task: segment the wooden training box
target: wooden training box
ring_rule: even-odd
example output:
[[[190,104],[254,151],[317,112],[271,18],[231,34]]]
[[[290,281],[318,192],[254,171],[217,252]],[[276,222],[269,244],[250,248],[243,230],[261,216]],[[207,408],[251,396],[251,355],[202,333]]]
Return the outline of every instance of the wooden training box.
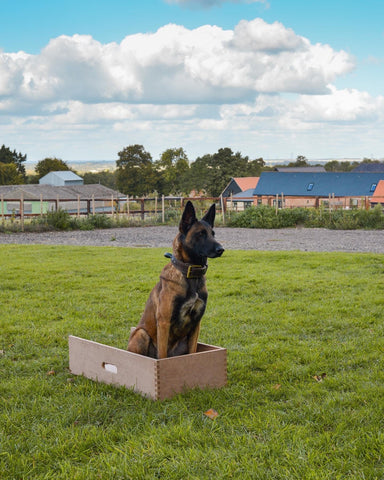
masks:
[[[69,364],[71,373],[104,383],[117,385],[126,387],[155,400],[170,398],[176,394],[192,388],[218,388],[227,384],[227,378],[226,349],[220,347],[199,343],[198,344],[196,353],[158,360],[74,336],[69,336]]]

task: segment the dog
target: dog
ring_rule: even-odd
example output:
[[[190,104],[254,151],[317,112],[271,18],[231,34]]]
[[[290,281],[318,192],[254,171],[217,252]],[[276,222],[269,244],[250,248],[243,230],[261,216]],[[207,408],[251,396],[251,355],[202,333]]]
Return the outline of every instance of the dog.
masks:
[[[179,226],[179,232],[173,242],[173,254],[164,254],[172,260],[161,270],[160,279],[151,292],[145,306],[140,322],[129,338],[127,350],[131,352],[159,359],[196,352],[201,320],[206,308],[208,294],[206,287],[205,274],[207,270],[207,258],[221,257],[225,249],[214,238],[215,203],[211,206],[203,218],[199,221],[196,217],[195,208],[189,200],[185,206]]]

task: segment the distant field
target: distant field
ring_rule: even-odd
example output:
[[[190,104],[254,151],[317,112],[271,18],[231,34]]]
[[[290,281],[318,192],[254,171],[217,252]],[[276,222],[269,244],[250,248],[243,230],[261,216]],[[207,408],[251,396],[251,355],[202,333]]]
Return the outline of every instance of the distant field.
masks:
[[[68,161],[66,162],[70,168],[74,170],[80,174],[87,172],[96,171],[110,170],[112,171],[116,169],[116,160],[103,160],[99,161]],[[27,174],[35,174],[35,167],[38,162],[26,162],[25,166],[26,168]]]
[[[352,479],[382,479],[384,475],[384,254],[227,251],[222,258],[210,262],[207,278],[209,299],[201,330],[201,341],[226,347],[228,351],[228,386],[219,390],[189,392],[166,401],[154,402],[123,388],[116,388],[71,375],[68,369],[67,336],[72,334],[122,348],[126,346],[129,327],[137,323],[147,297],[165,263],[162,249],[132,249],[128,248],[0,245],[0,478],[4,480],[27,479],[213,479]],[[212,407],[220,414],[213,421],[203,413]]]

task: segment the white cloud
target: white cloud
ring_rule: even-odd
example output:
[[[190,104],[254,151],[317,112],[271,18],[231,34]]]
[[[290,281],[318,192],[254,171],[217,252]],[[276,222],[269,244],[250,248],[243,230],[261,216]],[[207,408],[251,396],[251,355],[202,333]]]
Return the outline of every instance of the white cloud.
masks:
[[[338,126],[346,123],[360,125],[368,121],[382,122],[384,118],[384,96],[373,97],[366,92],[362,92],[355,89],[349,89],[337,90],[333,85],[329,85],[329,94],[323,95],[301,95],[297,96],[273,95],[259,95],[253,103],[222,106],[220,110],[221,118],[226,121],[231,118],[233,122],[252,122],[256,124],[260,122],[277,121],[287,130],[304,129],[318,129],[320,125]]]
[[[121,43],[102,44],[87,35],[61,36],[52,40],[39,55],[1,53],[0,58],[0,93],[4,99],[14,99],[17,104],[24,102],[27,107],[36,104],[73,100],[88,103],[111,102],[144,103],[212,103],[235,102],[263,92],[323,93],[327,91],[327,85],[340,75],[349,72],[354,66],[353,59],[343,51],[335,51],[327,45],[313,45],[306,39],[297,35],[279,23],[269,24],[260,19],[240,22],[233,31],[213,26],[205,26],[192,30],[172,24],[164,26],[154,33],[127,36]]]
[[[356,139],[362,125],[372,121],[371,138],[383,123],[384,99],[353,89],[337,90],[332,83],[355,68],[354,57],[343,51],[337,51],[327,44],[314,44],[278,22],[269,24],[260,19],[241,21],[233,30],[207,25],[192,30],[178,25],[169,24],[152,33],[126,36],[121,43],[102,44],[88,35],[61,36],[54,39],[37,55],[0,52],[0,118],[2,141],[21,151],[23,146],[13,140],[21,137],[27,148],[40,144],[40,151],[52,144],[52,149],[43,155],[62,155],[55,147],[63,151],[76,150],[72,157],[79,158],[91,143],[98,158],[112,156],[101,152],[113,149],[114,156],[120,147],[132,143],[150,143],[161,151],[168,147],[181,145],[194,151],[202,147],[205,151],[231,144],[234,149],[245,150],[240,145],[269,145],[274,148],[279,138],[290,144],[290,135],[301,134],[316,136],[321,128],[322,135],[349,123]],[[89,136],[80,138],[79,131]],[[267,155],[260,150],[256,155]],[[307,145],[316,145],[314,140]]]

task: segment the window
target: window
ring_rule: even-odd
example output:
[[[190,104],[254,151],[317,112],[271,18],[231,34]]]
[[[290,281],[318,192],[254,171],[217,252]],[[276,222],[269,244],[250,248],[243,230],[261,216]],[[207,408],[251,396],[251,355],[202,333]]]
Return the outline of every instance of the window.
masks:
[[[370,192],[374,192],[376,188],[377,184],[378,183],[373,183],[370,188]]]
[[[314,183],[309,183],[307,186],[307,191],[312,191],[313,187],[314,187]]]

